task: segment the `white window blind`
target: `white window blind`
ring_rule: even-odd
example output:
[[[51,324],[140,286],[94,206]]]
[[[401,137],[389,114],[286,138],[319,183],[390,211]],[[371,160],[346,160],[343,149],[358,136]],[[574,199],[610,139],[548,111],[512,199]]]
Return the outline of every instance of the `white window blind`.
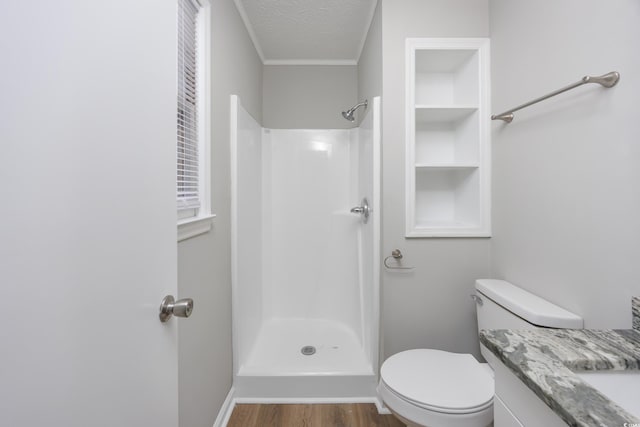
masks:
[[[177,120],[177,200],[178,210],[189,209],[197,209],[200,205],[199,183],[198,98],[197,18],[199,7],[193,0],[178,0],[178,43]]]

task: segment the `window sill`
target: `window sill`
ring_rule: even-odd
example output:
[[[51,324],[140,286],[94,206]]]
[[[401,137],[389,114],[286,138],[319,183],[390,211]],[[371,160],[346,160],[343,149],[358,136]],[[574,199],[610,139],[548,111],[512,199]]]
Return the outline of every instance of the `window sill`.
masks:
[[[212,221],[216,216],[214,213],[197,217],[184,219],[179,221],[177,227],[177,241],[180,242],[193,237],[209,232],[212,227]]]

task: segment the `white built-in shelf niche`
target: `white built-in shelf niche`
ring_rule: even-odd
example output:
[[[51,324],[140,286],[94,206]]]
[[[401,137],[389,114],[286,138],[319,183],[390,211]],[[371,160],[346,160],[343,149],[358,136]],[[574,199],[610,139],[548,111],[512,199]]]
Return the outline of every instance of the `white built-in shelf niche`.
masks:
[[[409,38],[406,45],[406,237],[490,237],[490,216],[489,65],[489,40],[484,38]]]

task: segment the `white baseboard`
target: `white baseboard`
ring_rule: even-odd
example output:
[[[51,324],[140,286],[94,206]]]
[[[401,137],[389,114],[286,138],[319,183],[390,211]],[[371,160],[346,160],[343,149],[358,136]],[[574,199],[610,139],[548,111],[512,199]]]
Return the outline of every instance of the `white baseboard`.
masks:
[[[219,412],[213,427],[226,427],[229,421],[236,404],[330,404],[353,403],[374,403],[379,414],[390,415],[391,413],[379,397],[356,397],[334,398],[286,398],[268,397],[264,398],[252,397],[235,397],[235,390],[232,386]]]
[[[330,404],[353,403],[374,403],[378,408],[377,397],[340,397],[336,398],[326,397],[310,397],[300,398],[278,397],[238,397],[234,399],[234,404]]]
[[[374,403],[379,414],[384,415],[391,415],[392,413],[384,404],[384,402],[377,396],[375,397],[364,397],[332,398],[272,398],[274,397],[260,398],[253,397],[247,398],[243,398],[239,397],[234,399],[234,404],[330,404],[353,403]]]
[[[213,427],[226,427],[232,414],[234,408],[236,403],[235,394],[235,390],[232,386],[223,404],[213,425]]]

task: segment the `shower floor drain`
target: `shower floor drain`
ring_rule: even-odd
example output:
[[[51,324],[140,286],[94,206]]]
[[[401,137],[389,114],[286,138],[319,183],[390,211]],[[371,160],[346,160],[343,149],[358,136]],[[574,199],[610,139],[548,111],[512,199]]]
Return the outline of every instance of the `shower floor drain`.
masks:
[[[312,355],[316,353],[316,348],[313,346],[304,346],[303,348],[302,346],[301,353],[304,355],[308,356]]]

